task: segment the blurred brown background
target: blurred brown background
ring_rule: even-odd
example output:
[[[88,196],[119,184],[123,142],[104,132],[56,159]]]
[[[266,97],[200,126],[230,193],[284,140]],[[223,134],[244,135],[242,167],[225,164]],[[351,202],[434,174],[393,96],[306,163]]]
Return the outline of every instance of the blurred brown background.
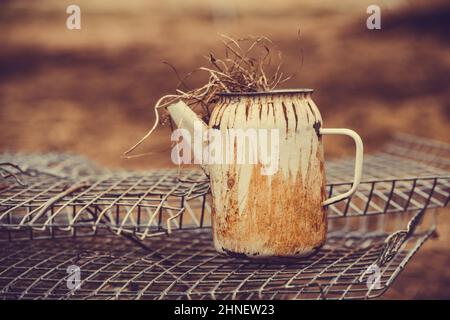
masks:
[[[283,53],[285,71],[296,74],[284,87],[310,87],[315,89],[315,100],[328,127],[349,127],[360,133],[369,153],[381,147],[397,130],[449,142],[450,101],[448,96],[450,65],[450,5],[449,1],[363,0],[284,0],[280,1],[196,0],[185,1],[103,0],[68,1],[64,0],[16,1],[2,0],[0,8],[0,150],[36,152],[55,151],[81,153],[109,167],[144,168],[170,165],[169,128],[159,129],[156,137],[148,141],[142,151],[158,151],[153,157],[123,160],[119,156],[149,129],[153,120],[153,105],[158,97],[173,91],[177,83],[176,76],[162,61],[168,61],[184,74],[206,63],[204,56],[211,51],[221,54],[219,37],[222,33],[234,36],[265,35],[271,38]],[[448,211],[441,215],[440,239],[427,243],[383,298],[450,298],[450,260]],[[66,7],[75,3],[81,7],[82,30],[67,30],[66,25]],[[367,8],[370,4],[380,5],[382,12],[381,30],[366,30]],[[344,139],[335,139],[326,146],[327,157],[349,154],[353,147]],[[193,85],[206,79],[195,78]],[[296,38],[300,28],[301,40]]]

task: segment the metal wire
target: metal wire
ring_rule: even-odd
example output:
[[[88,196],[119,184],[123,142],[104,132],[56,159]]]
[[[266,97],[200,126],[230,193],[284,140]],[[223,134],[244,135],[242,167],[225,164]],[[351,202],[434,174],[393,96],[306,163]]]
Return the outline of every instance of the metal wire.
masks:
[[[58,158],[55,154],[48,157],[15,157],[10,155],[0,158],[28,166],[27,161],[37,166],[40,170],[33,176],[25,175],[18,171],[17,175],[25,186],[12,182],[0,188],[0,231],[0,239],[14,239],[49,238],[79,235],[92,235],[102,228],[111,230],[118,235],[132,235],[141,240],[162,234],[170,234],[173,230],[209,227],[211,223],[209,200],[209,184],[205,181],[203,173],[198,170],[179,171],[170,169],[141,172],[112,172],[101,170],[82,158],[75,158],[71,164],[70,157],[60,156],[62,164],[58,165]],[[405,155],[403,135],[387,148],[393,153],[383,152],[366,156],[363,179],[357,191],[351,198],[328,207],[329,218],[403,212],[447,206],[450,198],[450,175],[448,171],[400,156],[391,150],[400,150]],[[327,162],[328,194],[332,196],[350,189],[353,166],[351,159],[341,159]],[[418,158],[417,146],[406,140]],[[428,161],[433,154],[429,147],[426,151]],[[442,144],[437,150],[442,163]]]
[[[162,236],[151,238],[146,244],[155,250],[149,252],[115,237],[80,238],[63,241],[44,240],[40,241],[10,242],[3,247],[0,262],[0,297],[7,299],[172,299],[340,299],[373,298],[383,293],[398,274],[398,269],[405,264],[432,233],[428,231],[417,233],[408,238],[406,245],[401,248],[390,263],[380,267],[375,276],[376,286],[371,285],[367,270],[377,262],[388,234],[372,233],[358,235],[339,232],[331,233],[325,247],[315,256],[297,261],[275,263],[261,262],[221,256],[214,251],[209,230],[200,229],[174,233],[171,237]],[[70,290],[67,284],[70,278],[67,267],[77,265],[81,271],[79,289]]]
[[[31,154],[4,152],[0,156],[2,162],[6,162],[13,163],[20,167],[23,171],[32,170],[49,175],[69,177],[77,177],[95,174],[103,172],[109,172],[109,170],[99,167],[93,162],[82,156],[74,154],[46,153],[44,156],[40,154]]]
[[[421,245],[435,234],[435,214],[428,209],[448,206],[450,180],[448,162],[450,147],[446,144],[400,135],[380,153],[366,157],[363,181],[353,198],[329,207],[329,232],[326,245],[314,256],[300,260],[272,262],[251,261],[217,255],[212,246],[209,230],[202,229],[210,226],[209,188],[201,171],[162,170],[143,172],[114,172],[101,169],[83,158],[60,155],[40,156],[0,155],[0,162],[8,162],[19,166],[16,170],[9,168],[8,172],[16,175],[25,186],[10,177],[0,180],[0,241],[5,239],[0,250],[0,298],[7,299],[227,299],[333,299],[374,298],[385,292]],[[342,159],[327,162],[328,193],[334,195],[350,188],[353,168],[351,159]],[[67,269],[72,266],[79,267],[81,283],[79,289],[69,289],[70,274]],[[53,239],[69,236],[74,238],[59,241]],[[15,241],[13,240],[51,239],[36,241]],[[115,237],[108,230],[123,237]],[[31,169],[35,174],[24,174]]]

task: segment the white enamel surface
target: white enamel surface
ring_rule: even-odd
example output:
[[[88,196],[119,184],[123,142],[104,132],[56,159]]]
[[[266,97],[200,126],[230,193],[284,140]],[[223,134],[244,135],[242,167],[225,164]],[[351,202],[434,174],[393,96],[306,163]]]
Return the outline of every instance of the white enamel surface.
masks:
[[[354,179],[351,189],[345,193],[337,195],[324,201],[323,205],[326,206],[337,202],[347,198],[354,194],[361,181],[363,164],[363,144],[362,140],[358,134],[354,131],[349,129],[341,128],[329,128],[325,129],[320,129],[321,134],[326,135],[345,135],[350,137],[354,140],[356,148],[355,160]]]
[[[194,125],[196,122],[201,124],[203,131],[207,131],[207,125],[200,119],[198,117],[194,111],[187,105],[184,102],[180,101],[176,103],[171,105],[167,109],[169,113],[177,128],[183,128],[187,129],[190,133],[193,138],[194,136]]]
[[[176,103],[171,105],[167,109],[169,113],[177,128],[182,129],[186,129],[189,133],[192,140],[189,142],[196,141],[200,141],[202,147],[196,149],[200,151],[208,145],[207,141],[203,141],[201,136],[200,139],[194,139],[194,135],[199,135],[203,136],[209,127],[205,124],[202,120],[198,118],[197,114],[187,105],[184,102],[180,101]],[[201,159],[199,160],[196,153],[194,151],[194,162],[196,163],[201,162]],[[205,173],[209,174],[207,166],[202,165],[203,170],[204,169]],[[196,132],[196,128],[199,132]]]
[[[325,178],[320,169],[320,164],[315,154],[323,147],[313,126],[315,122],[322,123],[321,115],[309,95],[301,96],[294,95],[288,98],[284,96],[263,97],[259,99],[247,98],[234,99],[224,107],[219,103],[213,113],[209,127],[219,126],[224,135],[227,128],[254,128],[279,129],[279,170],[286,181],[295,179],[300,176],[305,189],[320,196],[322,186]],[[238,165],[228,164],[210,166],[210,173],[216,218],[215,224],[226,224],[226,220],[230,194],[230,186],[226,183],[230,173],[236,171],[236,179],[238,184],[237,195],[240,215],[245,214],[244,210],[252,199],[248,199],[248,191],[252,181],[252,172],[255,165],[249,164]],[[243,228],[241,233],[247,233],[250,238],[245,249],[247,253],[257,252],[259,256],[268,256],[277,254],[269,250],[265,252],[267,239],[253,235]],[[222,247],[230,247],[234,239],[230,239],[230,244],[224,239],[216,240],[220,237],[214,236],[217,251],[222,251]],[[260,191],[266,193],[269,207],[271,199],[282,198],[284,194],[274,194],[271,188]],[[304,252],[299,252],[294,256],[301,256],[311,252],[311,248],[305,248]],[[273,217],[274,221],[283,219],[283,212],[277,212],[278,217]],[[322,211],[319,201],[317,211]],[[248,110],[246,115],[246,105]],[[269,176],[269,181],[273,178]]]
[[[318,164],[311,159],[315,157],[319,144],[318,137],[312,125],[317,121],[322,123],[322,119],[316,105],[310,97],[304,99],[296,98],[287,100],[281,96],[273,98],[273,109],[266,103],[262,103],[261,119],[258,105],[252,105],[247,117],[245,111],[245,104],[249,103],[244,99],[240,99],[226,107],[224,111],[215,111],[221,116],[220,129],[223,133],[223,139],[226,139],[226,128],[240,128],[245,129],[249,128],[268,129],[279,128],[279,168],[285,177],[296,176],[299,172],[305,185],[307,171],[318,171]],[[244,164],[237,167],[239,174],[239,202],[244,208],[250,180],[252,164]],[[217,182],[217,193],[223,194],[227,192],[225,184],[222,187],[221,181],[225,181],[230,165],[212,165],[209,170],[214,170],[213,174]],[[248,154],[248,144],[246,144],[245,154]],[[295,104],[295,113],[293,108],[292,104]],[[211,128],[215,123],[210,123]],[[286,109],[283,109],[283,101]],[[286,110],[286,117],[283,111]]]
[[[219,130],[222,144],[222,163],[208,165],[211,183],[213,216],[213,234],[215,249],[220,252],[238,253],[253,257],[283,256],[300,257],[313,253],[325,242],[327,227],[326,212],[323,206],[344,199],[353,193],[360,181],[362,168],[362,142],[357,134],[347,129],[322,129],[322,118],[309,93],[283,93],[277,94],[243,96],[223,98],[216,106],[211,116],[209,127]],[[325,201],[325,178],[321,134],[344,134],[352,137],[356,144],[355,179],[351,191]],[[227,129],[278,129],[278,171],[268,176],[262,173],[263,163],[251,164],[236,164],[236,153],[230,159],[228,147],[234,148],[234,141],[229,141]],[[178,127],[188,129],[193,137],[195,128],[194,123],[199,120],[194,112],[181,102],[168,107],[169,112]],[[258,160],[262,154],[261,142],[258,136]],[[201,121],[201,130],[206,132],[207,126]],[[246,140],[244,154],[248,155],[248,142]],[[273,148],[273,141],[269,139],[269,148]]]

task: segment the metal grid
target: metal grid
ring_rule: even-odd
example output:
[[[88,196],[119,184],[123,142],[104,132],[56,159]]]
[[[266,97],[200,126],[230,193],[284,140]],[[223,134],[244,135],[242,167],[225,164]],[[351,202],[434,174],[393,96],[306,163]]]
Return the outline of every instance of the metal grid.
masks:
[[[299,260],[271,262],[251,261],[218,255],[212,247],[209,230],[201,229],[210,225],[208,199],[209,187],[201,172],[166,170],[146,172],[107,172],[83,161],[75,161],[63,175],[57,170],[48,173],[45,158],[33,160],[42,165],[37,169],[16,173],[25,186],[10,177],[3,179],[0,188],[0,237],[10,241],[2,243],[0,258],[0,298],[7,299],[235,299],[335,299],[372,298],[384,293],[421,245],[430,237],[435,235],[435,215],[427,209],[447,206],[449,199],[448,157],[450,149],[448,145],[401,135],[382,152],[366,157],[364,181],[352,199],[330,208],[329,233],[326,245],[314,256]],[[353,164],[348,160],[327,162],[330,195],[349,187]],[[67,281],[71,279],[67,268],[74,265],[81,269],[81,284],[77,290],[68,290]],[[68,235],[74,238],[65,240],[11,241],[20,239],[55,238]],[[84,169],[75,174],[69,169],[79,165]],[[18,158],[10,155],[9,162],[19,163]],[[132,241],[113,236],[107,229]]]
[[[251,261],[218,255],[212,246],[210,232],[200,229],[174,233],[171,237],[158,236],[150,239],[145,244],[154,251],[144,250],[116,237],[73,239],[55,242],[50,240],[19,242],[11,242],[2,248],[3,253],[0,259],[0,297],[7,299],[203,299],[343,299],[372,298],[381,295],[391,284],[412,256],[432,234],[433,230],[420,231],[411,236],[391,260],[384,264],[378,264],[388,233],[366,231],[363,235],[360,231],[349,232],[348,225],[330,233],[327,243],[314,257],[294,261],[274,263]],[[69,290],[66,282],[71,280],[67,269],[74,265],[80,268],[81,281],[78,290]],[[375,217],[363,217],[364,224],[369,225],[366,220]]]
[[[44,166],[49,160],[45,157],[30,157],[26,158],[10,156],[6,160],[17,163],[40,163],[36,174],[32,176],[17,172],[25,187],[12,181],[0,188],[0,231],[0,240],[50,238],[95,234],[98,229],[108,229],[119,235],[133,236],[140,240],[163,234],[170,234],[173,230],[209,227],[211,223],[209,200],[209,185],[201,171],[168,169],[143,172],[125,172],[100,170],[90,163],[76,158],[70,164],[70,157],[65,158],[65,171],[48,170]],[[328,207],[329,218],[403,212],[447,206],[450,198],[450,175],[444,162],[450,154],[450,147],[433,141],[427,146],[423,139],[417,142],[408,136],[400,135],[383,151],[365,158],[363,179],[356,193],[350,198]],[[352,159],[341,159],[327,162],[327,190],[330,197],[350,189],[353,170]],[[441,169],[421,161],[439,163]],[[69,174],[67,168],[76,168]],[[0,162],[6,161],[0,157]]]
[[[108,170],[99,167],[93,162],[82,156],[74,154],[46,153],[44,156],[40,154],[29,154],[5,152],[0,155],[0,163],[13,163],[20,167],[23,171],[32,170],[37,174],[50,175],[56,177],[77,177],[109,172]]]
[[[51,238],[96,233],[98,229],[107,228],[118,234],[128,234],[139,235],[140,239],[165,233],[169,233],[175,228],[189,227],[203,227],[205,220],[206,212],[211,212],[206,200],[209,189],[209,183],[192,183],[193,180],[204,179],[199,171],[188,171],[179,173],[175,170],[160,170],[145,173],[119,172],[82,177],[75,180],[66,178],[42,175],[20,178],[26,183],[25,187],[14,185],[7,186],[0,194],[0,229],[7,231],[9,239]]]

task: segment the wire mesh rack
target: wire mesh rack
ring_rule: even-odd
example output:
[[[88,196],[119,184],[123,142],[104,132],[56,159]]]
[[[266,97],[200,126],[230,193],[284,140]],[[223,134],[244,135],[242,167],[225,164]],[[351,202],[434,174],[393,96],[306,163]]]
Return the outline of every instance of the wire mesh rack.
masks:
[[[36,156],[5,154],[0,156],[0,233],[0,297],[7,299],[28,298],[164,299],[231,299],[372,298],[384,293],[412,256],[428,238],[435,235],[434,209],[447,206],[450,196],[449,145],[406,135],[399,135],[379,153],[366,156],[363,181],[358,190],[350,199],[329,207],[329,233],[326,245],[315,256],[301,260],[273,263],[252,261],[220,256],[213,249],[210,234],[209,186],[200,170],[164,170],[140,172],[108,171],[83,158],[57,154]],[[353,168],[349,158],[327,162],[328,192],[330,196],[350,188]],[[81,283],[76,290],[69,289],[70,274],[68,267],[79,266]]]
[[[272,263],[251,262],[242,259],[225,257],[217,254],[211,245],[210,231],[200,229],[176,233],[169,237],[160,236],[149,239],[147,245],[155,250],[149,251],[135,246],[116,237],[73,239],[55,242],[50,240],[28,241],[23,245],[12,241],[5,246],[0,261],[0,283],[3,288],[0,296],[6,299],[34,298],[51,299],[314,299],[369,298],[378,296],[386,290],[412,255],[432,234],[430,230],[414,234],[388,263],[383,266],[376,266],[376,262],[383,250],[386,234],[376,233],[362,235],[356,232],[351,235],[342,232],[331,233],[326,246],[314,257],[288,263]],[[76,265],[79,269],[81,281],[77,290],[69,290],[67,283],[70,279],[69,267]],[[368,284],[371,276],[374,281]]]

